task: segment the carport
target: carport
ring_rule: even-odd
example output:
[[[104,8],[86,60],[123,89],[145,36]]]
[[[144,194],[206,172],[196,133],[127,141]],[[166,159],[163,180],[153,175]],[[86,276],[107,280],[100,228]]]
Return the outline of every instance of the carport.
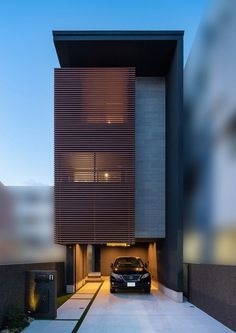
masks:
[[[102,276],[109,276],[111,263],[114,263],[115,259],[120,256],[129,256],[140,257],[144,263],[148,263],[148,268],[151,273],[152,279],[156,285],[158,278],[157,274],[158,270],[157,253],[157,242],[141,242],[133,245],[121,244],[117,244],[113,243],[98,245],[76,245],[75,265],[76,269],[75,273],[76,277],[76,290],[80,287],[83,280],[92,272],[100,272]]]

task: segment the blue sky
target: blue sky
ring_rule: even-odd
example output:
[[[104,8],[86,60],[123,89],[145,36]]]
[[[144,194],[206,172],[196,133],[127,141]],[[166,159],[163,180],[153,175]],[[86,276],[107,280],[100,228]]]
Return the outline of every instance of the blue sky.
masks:
[[[1,34],[0,47],[0,174],[0,181],[7,185],[53,184],[53,69],[59,65],[52,40],[52,30],[111,30],[170,30],[174,29],[185,30],[185,60],[186,60],[199,24],[206,10],[208,0],[115,0],[0,0],[0,30]]]

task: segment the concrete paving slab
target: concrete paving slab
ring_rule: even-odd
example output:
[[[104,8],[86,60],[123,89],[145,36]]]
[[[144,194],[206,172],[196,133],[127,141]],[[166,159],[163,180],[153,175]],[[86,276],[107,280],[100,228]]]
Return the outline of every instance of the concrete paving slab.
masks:
[[[166,316],[166,317],[174,331],[174,332],[179,333],[190,333],[188,332],[195,333],[227,333],[234,332],[228,328],[205,313],[201,314],[198,315],[200,316],[192,316],[194,317],[188,316],[188,317],[183,315],[177,316]]]
[[[187,302],[183,303],[177,303],[167,297],[153,288],[150,295],[142,293],[132,292],[110,294],[109,287],[109,282],[107,279],[104,283],[79,329],[79,333],[107,333],[112,331],[112,333],[131,333],[129,332],[141,333],[145,332],[152,333],[226,333],[232,333],[233,331],[229,329],[196,307]]]
[[[76,293],[69,299],[92,299],[94,295],[94,293]]]
[[[167,319],[161,320],[158,316],[154,316],[140,315],[142,316],[132,315],[121,316],[119,315],[105,315],[101,316],[93,315],[87,315],[85,319],[87,321],[83,322],[80,328],[79,333],[91,333],[95,332],[100,333],[110,333],[112,330],[112,333],[119,333],[142,332],[154,333],[158,332],[165,333],[175,333]]]
[[[77,323],[77,321],[67,321],[47,320],[36,320],[31,323],[29,327],[26,328],[22,331],[25,333],[50,333],[54,332],[59,333],[71,333]]]
[[[95,293],[98,289],[100,287],[101,283],[93,282],[88,282],[90,283],[86,283],[82,288],[77,291],[77,293]]]
[[[75,299],[71,300],[70,299],[62,305],[57,311],[57,319],[79,319],[86,308],[90,301],[90,300]]]

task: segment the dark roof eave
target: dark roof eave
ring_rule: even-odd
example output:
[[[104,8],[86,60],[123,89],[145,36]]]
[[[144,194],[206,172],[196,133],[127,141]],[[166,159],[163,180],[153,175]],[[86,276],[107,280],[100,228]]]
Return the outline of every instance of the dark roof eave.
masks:
[[[148,31],[150,30],[142,31],[116,31],[118,30],[112,31],[99,31],[87,30],[85,31],[53,31],[53,37],[54,41],[64,41],[69,40],[67,41],[94,40],[140,40],[138,39],[145,40],[160,40],[177,39],[180,37],[182,38],[184,31],[180,30],[155,31]]]

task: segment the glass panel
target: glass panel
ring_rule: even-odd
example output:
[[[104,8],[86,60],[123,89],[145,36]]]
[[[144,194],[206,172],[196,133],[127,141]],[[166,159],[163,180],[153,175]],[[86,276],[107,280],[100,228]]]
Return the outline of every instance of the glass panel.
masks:
[[[92,171],[78,171],[74,172],[74,182],[94,182],[94,172]]]
[[[122,168],[123,169],[127,168],[129,164],[129,160],[128,157],[123,154],[107,152],[97,152],[96,155],[96,166],[98,170],[120,169]]]
[[[128,94],[129,78],[126,73],[112,69],[107,68],[105,69],[94,69],[92,74],[87,73],[82,77],[80,82],[81,86],[81,90],[83,93],[80,97],[80,106],[81,106],[79,114],[81,122],[89,124],[107,124],[108,126],[114,124],[122,124],[128,122],[128,116],[129,98]]]
[[[90,152],[78,152],[76,153],[72,153],[68,154],[69,156],[69,163],[72,168],[77,169],[93,169],[94,167],[94,153]]]
[[[119,171],[97,171],[97,181],[100,182],[121,182],[121,172]]]
[[[63,155],[63,163],[65,164],[64,173],[60,175],[61,181],[70,182],[113,182],[129,182],[129,173],[131,166],[130,165],[128,156],[125,154],[110,152],[74,152]]]

